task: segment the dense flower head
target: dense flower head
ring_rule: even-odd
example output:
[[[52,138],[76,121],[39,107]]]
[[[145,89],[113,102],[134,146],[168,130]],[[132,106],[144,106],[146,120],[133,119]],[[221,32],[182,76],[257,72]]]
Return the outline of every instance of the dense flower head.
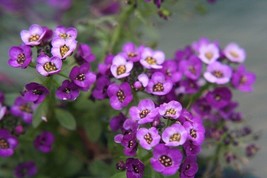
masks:
[[[35,138],[34,143],[35,148],[40,151],[44,153],[48,153],[52,151],[52,147],[55,139],[54,140],[54,136],[51,132],[45,131],[41,133]]]
[[[0,157],[9,157],[13,155],[15,150],[18,145],[18,141],[16,137],[12,135],[11,134],[8,130],[4,129],[0,129]]]
[[[31,161],[27,161],[25,162],[19,163],[16,167],[14,171],[14,174],[16,178],[28,178],[32,177],[36,175],[38,170],[36,165],[35,162]]]
[[[243,48],[239,47],[239,45],[235,43],[229,43],[225,48],[223,52],[224,54],[231,62],[242,63],[245,61],[246,55],[245,50]]]
[[[56,91],[56,96],[58,99],[65,100],[77,100],[75,99],[79,96],[80,90],[79,92],[79,87],[72,82],[68,80],[64,80],[62,83],[62,84]]]
[[[25,45],[20,45],[22,46],[14,46],[9,49],[9,59],[8,64],[12,67],[17,68],[21,68],[23,69],[28,67],[32,60],[32,52],[30,47]]]
[[[44,76],[48,76],[53,75],[59,73],[62,67],[62,60],[59,58],[54,56],[50,58],[51,57],[44,55],[40,55],[36,60],[36,69],[40,74]]]
[[[219,62],[213,62],[212,64],[208,65],[207,70],[204,74],[204,78],[209,82],[219,84],[224,84],[228,83],[231,79],[232,75],[232,69],[227,65],[223,64]]]
[[[23,93],[23,98],[27,101],[34,102],[36,104],[42,103],[46,97],[49,93],[48,89],[42,85],[34,82],[30,83],[26,85],[25,86],[25,91]]]
[[[45,28],[39,25],[35,24],[34,24],[30,26],[29,30],[22,30],[20,34],[21,36],[21,38],[24,43],[25,44],[30,46],[34,46],[39,45],[42,41],[43,37],[45,36],[46,30]]]

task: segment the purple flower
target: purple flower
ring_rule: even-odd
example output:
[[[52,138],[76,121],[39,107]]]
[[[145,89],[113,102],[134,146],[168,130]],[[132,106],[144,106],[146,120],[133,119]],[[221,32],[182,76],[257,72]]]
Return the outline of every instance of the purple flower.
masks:
[[[36,105],[34,105],[31,103],[27,101],[22,97],[17,97],[12,107],[11,108],[11,113],[15,116],[21,117],[25,123],[30,124],[32,121],[32,116],[33,112],[36,107]]]
[[[116,55],[113,59],[112,64],[110,68],[112,75],[116,78],[121,79],[119,78],[124,78],[130,75],[130,73],[133,67],[133,62],[129,61],[125,61],[127,60],[122,56],[120,55]]]
[[[196,80],[186,79],[182,81],[181,80],[179,91],[181,93],[190,94],[194,94],[198,92],[200,87],[199,86],[197,81]]]
[[[161,70],[165,75],[167,79],[169,79],[174,83],[175,83],[181,80],[182,76],[181,72],[179,71],[178,70],[178,65],[176,61],[172,60],[166,60],[163,64],[163,66]]]
[[[187,139],[187,132],[183,126],[179,124],[173,124],[165,129],[162,134],[162,139],[165,143],[166,146],[176,146],[183,145]]]
[[[132,158],[128,158],[126,161],[126,172],[127,178],[142,178],[144,174],[144,169],[145,167],[143,163],[138,159]]]
[[[217,41],[213,42],[208,39],[209,38],[203,37],[201,38],[197,41],[193,42],[191,45],[192,49],[196,52],[199,53],[201,47],[204,46],[208,46],[209,44],[213,44],[217,46],[219,46],[219,43]]]
[[[179,102],[175,101],[170,101],[169,103],[165,103],[160,105],[159,110],[159,114],[164,117],[166,118],[177,119],[180,115],[182,110],[182,106]]]
[[[150,162],[154,170],[164,175],[168,175],[167,176],[175,174],[179,168],[183,157],[181,152],[176,148],[172,148],[168,147],[163,144],[160,144],[153,148],[153,156],[150,160]]]
[[[114,132],[120,129],[122,129],[124,121],[126,120],[126,118],[124,114],[120,113],[120,114],[116,116],[111,119],[109,124],[112,131],[114,131]]]
[[[0,104],[0,121],[1,121],[5,114],[7,110],[7,109],[4,105],[3,107],[1,101]]]
[[[93,73],[89,71],[90,66],[88,65],[90,64],[86,63],[80,66],[74,66],[71,71],[69,75],[70,79],[79,87],[83,90],[86,91],[87,91],[96,80],[96,75]]]
[[[137,80],[134,84],[135,89],[139,90],[145,88],[148,84],[149,80],[148,76],[144,73],[143,73],[139,75],[138,74]]]
[[[138,122],[138,124],[143,124],[151,122],[153,122],[158,113],[158,111],[155,107],[155,105],[153,101],[149,99],[144,99],[139,102],[138,106],[132,106],[129,111],[129,115],[130,115],[132,119]]]
[[[121,141],[122,146],[124,147],[123,151],[126,156],[135,156],[136,154],[137,149],[138,145],[137,141],[136,140],[136,136],[135,132],[131,132],[127,134],[123,136],[123,137]]]
[[[187,140],[183,146],[185,151],[185,152],[187,156],[193,156],[198,154],[201,150],[201,149],[200,145],[194,144],[194,141],[193,143],[190,139],[188,142]]]
[[[187,110],[186,109],[182,109],[181,113],[178,119],[180,123],[184,123],[184,122],[188,121],[192,122],[193,117],[191,113]]]
[[[231,103],[227,103],[229,104],[219,109],[219,112],[220,116],[224,118],[224,119],[228,119],[230,116],[238,106],[238,103],[236,102],[229,102]]]
[[[37,171],[37,167],[36,164],[32,161],[26,161],[28,162],[19,163],[16,167],[14,171],[14,174],[16,178],[28,178],[32,177],[36,175],[38,170]]]
[[[24,43],[25,44],[31,46],[35,46],[39,45],[42,41],[43,38],[46,33],[46,32],[45,28],[41,27],[40,25],[34,24],[30,26],[29,30],[22,30],[20,34],[21,38]]]
[[[137,132],[136,136],[139,141],[140,144],[144,149],[149,150],[150,150],[155,146],[159,144],[161,138],[159,134],[157,129],[154,127],[152,127],[148,129],[144,128],[140,128]]]
[[[203,45],[200,47],[198,56],[201,60],[203,62],[207,64],[210,64],[214,62],[220,57],[220,53],[218,47],[214,44],[210,43],[212,44],[204,45]]]
[[[213,62],[212,64],[208,65],[207,70],[204,74],[204,78],[208,81],[212,83],[220,84],[224,84],[229,82],[231,78],[232,74],[232,72],[231,68],[227,65],[223,64],[219,62]]]
[[[52,6],[60,10],[66,10],[70,8],[72,4],[72,0],[48,0],[47,3],[48,3]]]
[[[85,62],[90,63],[94,61],[96,57],[92,52],[90,46],[89,46],[86,44],[79,44],[78,47],[77,52],[75,56],[75,57],[79,63],[83,64]]]
[[[206,98],[203,98],[199,99],[193,104],[192,109],[195,113],[197,115],[202,117],[207,116],[210,114],[212,108],[211,107],[209,103],[208,103]]]
[[[24,91],[23,96],[24,100],[26,101],[35,102],[33,103],[38,104],[44,101],[44,100],[49,93],[48,89],[42,85],[41,85],[37,83],[34,82],[27,84],[25,87],[26,90]]]
[[[59,38],[52,41],[52,47],[51,51],[52,55],[61,59],[64,59],[72,54],[72,52],[76,49],[77,43],[77,41],[76,40],[68,39],[64,40],[64,39]]]
[[[232,94],[230,90],[226,87],[218,87],[214,89],[214,90],[207,93],[206,98],[207,102],[213,107],[216,108],[221,108],[229,104],[232,98]]]
[[[62,61],[61,59],[57,57],[53,57],[49,58],[49,57],[45,55],[42,55],[38,57],[36,61],[37,62],[36,67],[36,69],[41,75],[46,76],[52,75],[60,72],[62,65]]]
[[[107,93],[110,99],[110,103],[113,109],[118,110],[120,110],[128,105],[133,99],[132,93],[131,92],[131,88],[129,84],[130,83],[125,82],[119,85],[114,83],[108,86]]]
[[[14,154],[14,150],[15,150],[18,144],[18,142],[17,138],[12,135],[11,135],[9,131],[5,129],[0,129],[0,157],[9,157],[13,155]]]
[[[201,122],[202,121],[196,121],[192,123],[188,122],[185,122],[183,125],[185,129],[186,129],[188,134],[188,138],[194,142],[195,144],[200,145],[201,145],[205,138],[205,129]]]
[[[0,103],[3,103],[5,99],[5,97],[4,93],[0,91]]]
[[[116,1],[112,1],[105,3],[103,7],[98,7],[98,11],[99,9],[100,11],[103,15],[111,15],[116,14],[120,12],[121,6],[120,2]]]
[[[193,55],[187,60],[184,60],[180,62],[180,69],[183,74],[190,79],[195,80],[199,78],[201,74],[202,66],[202,64],[198,57],[197,57]]]
[[[138,62],[140,60],[142,51],[144,47],[143,46],[137,47],[136,47],[134,43],[130,42],[124,44],[122,50],[121,55],[128,60],[134,62]]]
[[[153,51],[150,47],[149,49],[148,47],[143,49],[141,57],[140,62],[145,68],[150,69],[161,69],[162,67],[162,65],[165,59],[165,54],[161,51]]]
[[[54,32],[54,36],[53,38],[55,39],[60,38],[66,40],[75,40],[77,36],[77,32],[76,28],[70,27],[71,28],[66,28],[62,26],[58,26],[55,30]]]
[[[56,96],[58,99],[65,100],[76,100],[76,99],[79,95],[80,92],[78,87],[74,83],[69,81],[70,80],[65,80],[61,83],[63,84],[56,90]]]
[[[255,83],[256,79],[256,75],[254,73],[246,71],[246,69],[244,65],[242,65],[237,68],[237,69],[233,74],[232,80],[231,82],[234,87],[239,90],[243,92],[251,92],[253,89],[252,85]]]
[[[54,142],[54,136],[51,132],[45,131],[41,133],[35,138],[34,143],[35,148],[40,151],[44,153],[48,153],[52,151],[52,146]]]
[[[173,84],[171,80],[167,79],[166,78],[164,74],[160,72],[155,72],[150,79],[147,87],[147,91],[155,95],[164,95],[168,94],[171,90],[173,86]]]
[[[101,100],[107,98],[107,89],[111,82],[110,81],[108,77],[104,75],[102,75],[96,79],[95,86],[92,92],[92,96],[94,99]]]
[[[243,63],[245,61],[246,55],[245,51],[244,49],[239,47],[236,43],[231,43],[229,44],[228,44],[225,48],[223,52],[226,57],[232,62]]]
[[[194,177],[198,170],[198,165],[196,161],[196,156],[187,156],[183,163],[182,162],[181,171],[181,176],[179,177],[184,178],[189,178]]]
[[[14,46],[9,49],[9,59],[8,63],[11,67],[18,68],[24,68],[28,67],[28,66],[32,60],[32,52],[30,47],[25,45],[21,45],[23,46]]]

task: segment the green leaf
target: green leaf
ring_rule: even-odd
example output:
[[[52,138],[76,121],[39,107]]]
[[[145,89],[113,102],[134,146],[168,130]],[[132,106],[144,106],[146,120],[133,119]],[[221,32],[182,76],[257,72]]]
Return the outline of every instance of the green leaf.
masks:
[[[42,102],[34,112],[33,117],[33,122],[32,124],[34,128],[38,127],[42,121],[42,118],[45,117],[46,117],[47,112],[48,108],[47,106],[47,102],[43,102],[43,104]]]
[[[112,176],[111,178],[126,178],[126,173],[125,172],[121,172],[119,173],[118,173]]]
[[[58,120],[61,125],[62,126],[70,130],[75,130],[76,128],[76,122],[74,116],[69,112],[65,110],[60,109],[56,109],[55,114],[56,112],[56,116]]]

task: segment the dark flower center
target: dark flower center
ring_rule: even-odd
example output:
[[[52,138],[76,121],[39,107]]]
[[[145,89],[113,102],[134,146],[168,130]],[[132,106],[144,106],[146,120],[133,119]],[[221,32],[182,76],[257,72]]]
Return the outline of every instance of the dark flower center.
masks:
[[[151,65],[156,64],[156,60],[152,57],[147,57],[145,60],[147,63]]]
[[[135,173],[139,173],[139,171],[138,166],[134,165],[133,164],[133,169]]]
[[[153,88],[153,92],[160,92],[164,91],[164,87],[162,83],[158,83],[154,85]]]
[[[129,54],[128,52],[128,57],[132,58],[137,56],[137,54],[132,52],[130,52]]]
[[[85,74],[82,73],[82,74],[77,75],[76,80],[83,81],[85,80]]]
[[[190,129],[190,135],[194,138],[198,137],[197,136],[197,133],[195,129]]]
[[[186,166],[186,170],[189,170],[191,166],[192,165],[188,164]]]
[[[131,139],[128,143],[128,148],[132,148],[134,145],[134,141],[132,140]]]
[[[46,62],[48,63],[45,63],[43,67],[46,72],[56,71],[57,69],[57,68],[54,63],[50,62]]]
[[[36,95],[41,95],[43,92],[40,90],[34,89],[36,90],[32,90],[32,93]]]
[[[71,35],[64,33],[62,33],[58,36],[60,36],[60,38],[66,39],[70,37],[71,37]]]
[[[7,142],[8,141],[2,138],[0,140],[0,149],[8,149],[9,147],[9,143]]]
[[[38,34],[34,34],[36,35],[31,35],[29,39],[29,43],[30,42],[38,41],[40,37]]]
[[[165,155],[163,155],[158,159],[161,164],[166,167],[172,166],[172,159],[169,157]]]
[[[144,110],[142,110],[139,114],[140,118],[143,118],[147,116],[150,112],[150,110],[146,109]]]
[[[212,72],[213,75],[218,78],[223,78],[224,76],[224,75],[221,71],[217,70],[216,70]]]
[[[123,91],[121,90],[120,89],[117,93],[117,97],[120,102],[123,102],[125,98],[125,95]]]
[[[188,69],[191,73],[195,75],[196,74],[196,70],[194,66],[189,66]]]
[[[176,133],[172,135],[169,139],[170,142],[175,142],[173,141],[179,142],[181,138],[181,134],[177,133]]]
[[[217,101],[221,100],[221,96],[220,95],[216,95],[215,98],[216,102]]]
[[[165,113],[165,116],[170,115],[175,115],[176,114],[176,110],[173,108],[168,109]]]
[[[17,60],[18,64],[23,64],[25,60],[25,54],[24,53],[20,53],[17,57]]]
[[[117,75],[120,75],[125,73],[126,71],[126,66],[124,65],[120,65],[117,69]]]
[[[25,104],[23,105],[22,105],[19,107],[21,111],[28,113],[32,113],[33,112],[31,106],[29,104]]]
[[[144,138],[148,144],[151,144],[153,140],[153,139],[150,133],[146,133],[148,134],[144,135]]]
[[[68,94],[69,94],[71,90],[70,89],[66,87],[63,91]]]
[[[213,57],[213,53],[211,52],[207,52],[206,54],[205,52],[205,57],[209,60],[211,60]]]
[[[62,58],[67,52],[68,52],[70,48],[64,44],[64,45],[60,47],[60,52]]]

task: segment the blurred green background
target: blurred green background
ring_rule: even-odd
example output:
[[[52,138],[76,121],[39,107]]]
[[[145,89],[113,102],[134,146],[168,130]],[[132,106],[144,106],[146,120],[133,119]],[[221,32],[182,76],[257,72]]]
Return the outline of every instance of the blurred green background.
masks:
[[[223,46],[230,42],[237,42],[241,46],[247,50],[247,59],[245,63],[248,69],[257,74],[257,80],[254,93],[242,93],[236,92],[235,97],[240,103],[240,111],[242,111],[248,123],[253,129],[262,131],[262,136],[258,143],[261,149],[254,159],[248,164],[247,169],[257,176],[264,178],[267,174],[266,164],[267,164],[267,108],[267,94],[266,90],[267,86],[267,21],[267,0],[218,0],[214,5],[207,5],[208,10],[206,14],[202,15],[196,14],[191,11],[186,9],[174,11],[172,17],[167,21],[160,20],[159,23],[155,24],[158,29],[159,36],[158,40],[159,48],[165,51],[168,57],[172,57],[177,48],[182,48],[187,45],[203,36],[207,37],[213,40],[219,40]],[[19,31],[26,28],[33,23],[37,23],[51,27],[55,27],[53,17],[56,10],[51,8],[45,3],[38,0],[33,5],[36,10],[40,12],[40,16],[34,16],[28,13],[27,18],[16,12],[11,12],[7,13],[0,9],[0,79],[1,85],[5,85],[9,84],[3,81],[6,75],[11,80],[18,82],[22,86],[30,79],[34,79],[30,72],[26,72],[22,70],[10,68],[7,64],[8,56],[8,50],[11,45],[16,45],[20,43]],[[72,21],[75,15],[81,16],[90,10],[90,1],[81,1],[75,4],[80,10],[78,14],[74,12],[68,12],[68,16],[63,20],[67,24]]]

